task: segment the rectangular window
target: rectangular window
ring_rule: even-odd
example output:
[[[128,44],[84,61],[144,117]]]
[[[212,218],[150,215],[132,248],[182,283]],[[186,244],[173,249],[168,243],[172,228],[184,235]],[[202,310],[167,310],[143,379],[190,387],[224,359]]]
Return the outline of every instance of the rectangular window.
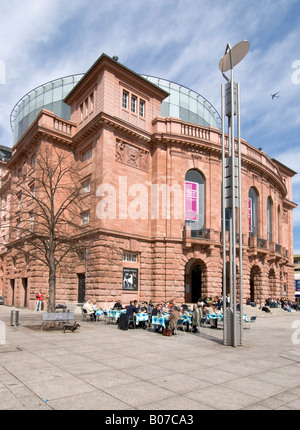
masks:
[[[83,120],[84,116],[83,104],[81,104],[80,107],[80,120]]]
[[[92,149],[90,149],[84,152],[82,157],[83,161],[86,161],[92,157]]]
[[[88,99],[86,99],[85,102],[85,116],[88,116]]]
[[[136,263],[137,261],[137,255],[136,253],[132,253],[124,252],[123,257],[123,261],[126,262],[131,262]]]
[[[82,183],[82,187],[81,188],[82,194],[85,194],[90,192],[90,179],[87,180]]]
[[[145,113],[145,102],[142,100],[140,100],[139,105],[139,115],[142,117],[144,117]]]
[[[94,95],[93,92],[90,96],[90,109],[92,113],[94,109]]]
[[[134,113],[136,113],[136,106],[137,98],[134,96],[132,96],[131,99],[131,111]]]
[[[90,221],[90,212],[89,210],[84,212],[81,215],[81,225],[85,225],[89,223]]]
[[[128,109],[128,93],[125,91],[123,91],[122,106],[123,108]]]

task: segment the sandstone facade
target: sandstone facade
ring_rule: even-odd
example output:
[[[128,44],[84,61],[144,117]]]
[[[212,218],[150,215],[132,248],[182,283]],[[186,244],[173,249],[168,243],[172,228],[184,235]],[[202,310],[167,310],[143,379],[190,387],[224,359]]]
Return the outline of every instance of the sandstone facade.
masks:
[[[43,109],[34,122],[13,148],[13,156],[5,166],[6,171],[1,193],[6,195],[6,206],[2,213],[17,212],[17,199],[29,174],[36,182],[36,168],[32,164],[32,158],[43,148],[52,147],[70,154],[76,166],[79,182],[84,190],[78,198],[80,202],[77,227],[70,230],[70,235],[88,239],[87,252],[69,253],[58,269],[56,299],[60,302],[82,302],[84,297],[95,298],[100,306],[120,300],[127,304],[130,299],[162,301],[176,298],[182,302],[194,302],[200,297],[222,296],[223,274],[221,207],[222,167],[221,134],[218,129],[185,122],[178,118],[161,116],[161,103],[167,95],[164,91],[105,55],[102,55],[67,97],[66,101],[71,107],[71,121],[64,120]],[[292,209],[296,206],[292,201],[292,179],[294,172],[243,140],[241,146],[242,157],[243,279],[243,299],[251,298],[258,302],[268,297],[283,297],[294,299],[293,232]],[[1,280],[6,305],[34,307],[36,291],[40,288],[47,294],[48,277],[47,268],[33,260],[27,261],[23,253],[14,244],[17,240],[12,225],[1,251]],[[198,229],[193,228],[194,224],[186,221],[186,174],[191,171],[199,172],[203,180],[201,191],[204,197],[198,212],[203,212],[203,225]],[[255,231],[249,228],[249,189],[255,190]],[[26,215],[20,211],[20,219]]]

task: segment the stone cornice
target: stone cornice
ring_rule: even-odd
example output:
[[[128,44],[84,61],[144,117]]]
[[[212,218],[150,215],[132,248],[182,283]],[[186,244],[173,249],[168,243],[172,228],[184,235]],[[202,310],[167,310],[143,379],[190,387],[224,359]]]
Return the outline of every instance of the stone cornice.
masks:
[[[91,136],[101,127],[106,126],[112,127],[114,129],[121,132],[129,137],[133,137],[138,140],[148,143],[150,143],[151,139],[151,135],[146,131],[127,122],[117,117],[112,116],[107,114],[103,112],[101,112],[93,118],[87,125],[80,130],[76,134],[73,139],[75,145],[77,145]]]
[[[154,130],[152,137],[152,141],[157,145],[175,145],[180,146],[185,149],[206,152],[208,156],[213,153],[221,159],[222,155],[222,133],[218,129],[207,127],[194,125],[190,123],[185,123],[181,120],[176,118],[155,118],[152,123]],[[284,198],[287,194],[287,189],[279,170],[274,161],[261,151],[253,147],[245,140],[241,140],[241,147],[242,167],[255,171],[260,175],[266,177],[279,191]],[[227,136],[225,136],[225,148],[227,148]],[[237,146],[237,141],[234,142]]]
[[[35,120],[16,144],[13,148],[13,154],[7,165],[11,168],[24,156],[33,145],[43,138],[48,139],[52,141],[56,141],[68,146],[73,146],[72,134],[72,130],[77,125],[69,121],[63,120],[55,115],[50,111],[43,109],[39,114]]]

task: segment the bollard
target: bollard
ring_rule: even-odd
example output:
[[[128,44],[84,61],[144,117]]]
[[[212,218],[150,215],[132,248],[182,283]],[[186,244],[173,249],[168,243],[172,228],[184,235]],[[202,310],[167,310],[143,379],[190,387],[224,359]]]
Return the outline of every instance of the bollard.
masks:
[[[13,326],[18,326],[19,324],[19,311],[14,310],[12,311],[11,312],[11,318],[10,325]]]

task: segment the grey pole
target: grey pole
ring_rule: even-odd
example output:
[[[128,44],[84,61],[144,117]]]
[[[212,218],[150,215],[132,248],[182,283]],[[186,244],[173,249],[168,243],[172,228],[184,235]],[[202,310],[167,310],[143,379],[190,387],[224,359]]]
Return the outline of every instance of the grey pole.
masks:
[[[237,108],[238,112],[237,121],[238,146],[238,178],[239,182],[238,186],[239,190],[239,197],[238,195],[239,203],[239,264],[240,286],[240,319],[239,323],[240,331],[240,339],[241,345],[243,342],[243,255],[242,224],[242,185],[241,178],[242,180],[241,169],[241,144],[240,121],[240,85],[238,82],[237,89]]]
[[[222,126],[222,193],[221,191],[222,197],[222,226],[223,248],[223,322],[226,318],[226,298],[227,278],[226,255],[226,221],[225,198],[225,185],[224,187],[225,181],[225,109],[224,105],[225,101],[225,96],[224,84],[221,85],[221,104]],[[225,345],[227,342],[227,324],[223,323],[223,329],[224,333],[223,334]]]
[[[233,67],[247,54],[249,47],[249,42],[243,41],[231,48],[228,43],[225,53],[220,62],[219,67],[224,77],[227,81],[224,92],[224,85],[221,86],[222,108],[222,211],[223,221],[222,225],[223,229],[223,307],[224,329],[223,339],[225,345],[230,345],[235,347],[242,344],[243,299],[243,266],[242,261],[243,257],[242,248],[242,209],[241,168],[240,114],[240,89],[239,84],[234,83],[233,74]],[[226,207],[229,211],[229,269],[230,291],[230,306],[226,309]],[[237,219],[239,230],[239,258],[240,292],[239,296],[240,300],[240,312],[238,316],[237,312],[237,284],[236,280],[237,274]],[[225,140],[225,119],[226,115],[228,123],[228,151],[226,157]],[[237,149],[235,143],[235,115],[237,119]],[[231,79],[229,80],[224,73],[231,69]]]
[[[87,282],[88,266],[88,250],[86,247],[85,252],[85,285],[84,300],[86,303],[87,299]]]

